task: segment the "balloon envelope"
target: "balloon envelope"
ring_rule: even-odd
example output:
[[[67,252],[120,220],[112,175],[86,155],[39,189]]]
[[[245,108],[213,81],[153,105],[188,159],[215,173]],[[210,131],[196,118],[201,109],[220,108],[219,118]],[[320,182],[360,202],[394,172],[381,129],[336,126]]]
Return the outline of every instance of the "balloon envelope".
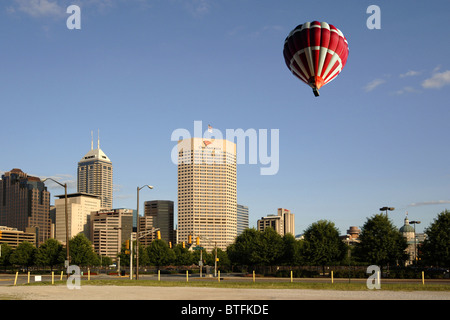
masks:
[[[349,52],[348,43],[342,32],[334,26],[325,22],[312,21],[302,24],[293,29],[287,37],[285,41],[283,53],[287,67],[292,71],[294,75],[307,84],[312,88],[315,95],[319,96],[319,89],[324,85],[335,79],[345,66]]]

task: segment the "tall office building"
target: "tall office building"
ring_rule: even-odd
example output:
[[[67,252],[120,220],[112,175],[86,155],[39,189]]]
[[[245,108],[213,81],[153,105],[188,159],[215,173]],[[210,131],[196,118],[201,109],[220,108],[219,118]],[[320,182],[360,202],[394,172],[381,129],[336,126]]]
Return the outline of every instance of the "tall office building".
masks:
[[[15,228],[20,231],[36,233],[36,246],[40,245],[50,238],[51,234],[51,222],[49,213],[50,207],[50,195],[44,183],[37,177],[30,176],[19,169],[14,169],[9,172],[4,173],[0,182],[0,226]]]
[[[273,228],[276,232],[282,236],[290,232],[295,237],[295,216],[287,209],[279,208],[276,215],[268,215],[267,217],[263,217],[257,221],[257,230],[262,231],[269,227]]]
[[[93,213],[90,215],[90,233],[91,233],[90,237],[96,253],[102,256],[107,256],[112,258],[116,258],[121,249],[123,243],[131,238],[133,219],[133,209],[116,209],[108,210],[104,209]]]
[[[248,206],[237,204],[237,235],[239,236],[245,229],[249,228],[249,211]]]
[[[101,204],[100,197],[94,195],[82,193],[67,194],[67,204],[68,226],[69,232],[68,236],[69,240],[82,232],[88,239],[90,236],[90,226],[89,219],[92,212],[99,211],[101,208]],[[55,238],[65,245],[66,241],[65,207],[65,195],[58,195],[55,201],[55,206],[56,210],[55,215],[55,219],[56,231]]]
[[[91,150],[78,162],[77,181],[77,193],[85,193],[100,196],[101,204],[102,208],[107,209],[112,209],[113,205],[113,169],[112,162],[100,148],[100,142],[98,138],[98,145],[97,149],[93,149],[93,141],[91,141]]]
[[[236,163],[236,143],[221,139],[207,140],[200,138],[193,138],[178,141],[178,242],[187,242],[190,234],[194,239],[199,235],[201,246],[210,252],[215,246],[224,249],[235,240],[237,232]]]
[[[290,233],[295,236],[295,216],[290,210],[283,208],[278,208],[278,215],[283,217],[284,223],[284,234]]]
[[[267,229],[267,228],[271,228],[275,230],[276,232],[282,236],[284,235],[284,222],[281,216],[272,214],[270,214],[265,217],[260,217],[262,218],[257,221],[257,230],[259,231],[263,231]]]
[[[153,228],[160,228],[161,239],[169,243],[170,241],[173,245],[175,244],[174,221],[174,202],[167,200],[155,200],[153,201],[146,201],[144,204],[144,217],[139,217],[140,223],[139,231],[150,230]],[[156,239],[156,233],[151,233],[144,237],[140,240],[143,245],[149,245],[152,240]]]

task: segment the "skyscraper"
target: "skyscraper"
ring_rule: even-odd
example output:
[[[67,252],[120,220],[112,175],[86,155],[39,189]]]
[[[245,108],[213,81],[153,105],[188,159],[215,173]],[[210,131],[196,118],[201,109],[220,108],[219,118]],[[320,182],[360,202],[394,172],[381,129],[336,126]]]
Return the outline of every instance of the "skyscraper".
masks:
[[[88,239],[90,236],[90,224],[89,219],[92,212],[99,211],[101,208],[101,202],[98,196],[96,196],[91,194],[77,193],[67,195],[67,205],[68,225],[69,233],[68,238],[70,239],[82,232]],[[65,210],[65,195],[58,195],[55,201],[55,222],[56,227],[55,238],[65,245],[66,241]]]
[[[100,142],[98,138],[97,149],[93,149],[93,139],[91,142],[91,150],[78,162],[77,181],[77,193],[86,193],[99,196],[101,201],[101,207],[105,209],[112,209],[113,205],[113,169],[112,162],[100,148]]]
[[[50,238],[51,222],[49,214],[50,206],[50,195],[44,183],[37,177],[30,176],[19,169],[14,169],[9,172],[4,173],[0,182],[0,226],[4,226],[12,228],[16,228],[20,231],[36,233],[36,245],[38,246]]]
[[[245,229],[249,228],[249,211],[248,206],[237,204],[237,235],[240,235]]]
[[[169,243],[170,241],[173,245],[175,244],[174,221],[174,202],[167,200],[155,200],[151,201],[145,201],[144,206],[145,207],[144,212],[145,212],[144,217],[139,217],[140,221],[140,231],[149,230],[153,228],[159,228],[161,235],[161,239]],[[151,233],[140,240],[143,245],[147,245],[156,238],[156,233]]]
[[[295,236],[295,216],[290,210],[283,208],[278,208],[278,215],[283,217],[284,223],[283,221],[284,227],[284,234],[290,233]]]
[[[193,138],[178,141],[178,242],[187,242],[190,234],[194,239],[199,235],[201,246],[210,251],[216,246],[219,248],[224,249],[235,240],[237,231],[236,168],[236,144],[230,141],[217,139],[213,140],[208,140],[200,138]]]
[[[91,232],[90,240],[91,240],[96,253],[102,256],[107,256],[112,258],[117,257],[117,255],[120,251],[122,245],[125,241],[130,239],[132,231],[133,215],[133,209],[118,209],[108,210],[104,209],[90,214],[90,234]]]

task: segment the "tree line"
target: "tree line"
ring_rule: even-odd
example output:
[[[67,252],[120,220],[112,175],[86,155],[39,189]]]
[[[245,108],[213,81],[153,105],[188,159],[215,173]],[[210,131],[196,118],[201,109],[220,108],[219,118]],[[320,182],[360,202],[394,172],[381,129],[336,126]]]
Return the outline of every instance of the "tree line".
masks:
[[[339,236],[339,231],[333,222],[325,220],[320,220],[310,225],[305,231],[302,240],[296,240],[290,233],[282,237],[270,228],[262,232],[252,229],[248,229],[236,239],[234,243],[227,248],[227,253],[231,263],[245,265],[252,267],[263,265],[267,266],[274,265],[310,265],[317,266],[358,264],[363,265],[393,266],[404,265],[409,258],[405,251],[408,245],[406,239],[401,233],[384,214],[377,214],[367,219],[361,230],[358,242],[353,245],[346,244]],[[450,211],[445,210],[439,214],[432,224],[425,231],[427,237],[418,250],[418,264],[446,268],[450,267]]]
[[[5,269],[8,267],[19,267],[27,270],[31,267],[46,267],[52,270],[64,266],[67,252],[65,246],[55,239],[49,239],[37,248],[31,243],[27,241],[20,243],[15,250],[7,244],[1,244],[1,248],[0,265]],[[154,240],[149,246],[139,245],[139,258],[140,266],[166,266],[170,265],[179,266],[189,266],[197,264],[200,259],[200,251],[191,251],[180,243],[172,248],[163,240]],[[109,266],[113,264],[113,258],[99,255],[94,251],[91,241],[88,240],[84,234],[79,234],[69,240],[69,246],[70,264],[82,267],[90,266],[105,267]],[[130,254],[124,242],[118,255],[121,266],[129,266],[130,260]],[[204,251],[201,256],[205,265],[214,265],[215,255]],[[218,259],[226,266],[230,264],[225,251],[218,249],[217,254]],[[136,251],[133,252],[135,257]]]
[[[380,213],[368,218],[362,227],[358,243],[351,247],[341,240],[338,230],[333,222],[326,220],[320,220],[312,224],[305,230],[303,239],[297,241],[291,233],[281,236],[269,227],[263,232],[248,228],[225,250],[217,249],[218,266],[223,271],[238,267],[273,266],[277,265],[300,266],[311,265],[316,266],[361,264],[366,265],[390,266],[403,265],[408,258],[405,250],[408,244],[400,232],[385,215]],[[38,248],[27,242],[23,242],[14,250],[7,245],[2,244],[0,263],[2,267],[17,266],[28,268],[32,266],[61,267],[66,259],[65,247],[56,239],[49,239]],[[427,237],[420,247],[418,264],[448,268],[450,264],[450,211],[442,211],[425,231]],[[154,240],[149,246],[139,246],[139,260],[141,266],[184,266],[197,265],[200,259],[200,251],[192,251],[180,244],[171,248],[164,240]],[[80,234],[69,240],[71,264],[82,266],[109,266],[112,262],[111,258],[101,257],[94,252],[91,242],[84,235]],[[128,266],[131,258],[124,242],[119,255],[122,266]],[[203,265],[214,265],[215,253],[202,251]]]

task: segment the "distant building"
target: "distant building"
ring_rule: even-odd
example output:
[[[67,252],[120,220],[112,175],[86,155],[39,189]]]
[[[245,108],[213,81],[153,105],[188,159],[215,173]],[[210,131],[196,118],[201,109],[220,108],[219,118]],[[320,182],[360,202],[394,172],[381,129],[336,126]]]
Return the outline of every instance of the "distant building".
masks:
[[[144,204],[144,217],[139,217],[140,223],[139,231],[141,232],[158,228],[161,234],[161,239],[175,246],[176,239],[174,229],[174,202],[167,200],[156,200],[152,201],[146,201]],[[155,233],[151,233],[143,237],[140,241],[143,245],[149,245],[156,237],[156,231]]]
[[[284,235],[284,225],[282,217],[277,215],[271,214],[270,214],[265,217],[260,217],[262,218],[257,221],[257,230],[259,231],[263,231],[267,229],[267,228],[271,228],[275,230],[278,234],[283,235]]]
[[[92,212],[100,211],[101,207],[101,201],[99,196],[83,193],[67,194],[68,212],[68,225],[69,231],[68,238],[70,239],[82,232],[88,239],[90,236],[90,226],[89,219]],[[58,195],[55,201],[56,212],[55,215],[55,238],[59,241],[64,244],[66,243],[65,204],[65,195]]]
[[[91,150],[78,162],[77,179],[77,192],[91,194],[99,196],[101,201],[101,205],[103,209],[111,209],[113,206],[113,169],[112,162],[100,148],[100,142],[98,138],[98,148],[93,150],[93,140],[91,143]]]
[[[36,245],[36,234],[17,230],[16,228],[12,228],[3,226],[0,226],[0,244],[7,244],[14,249],[16,249],[20,243],[24,242],[28,242],[34,245]]]
[[[237,204],[237,234],[238,236],[243,233],[245,229],[249,228],[249,211],[248,206]]]
[[[359,235],[361,231],[358,227],[354,226],[350,226],[348,230],[346,235],[340,236],[341,240],[348,244],[349,245],[353,245],[360,242],[359,237]]]
[[[269,227],[273,228],[276,232],[282,236],[289,233],[295,236],[295,216],[287,209],[279,208],[276,215],[268,215],[265,217],[263,217],[257,221],[257,230],[263,231]]]
[[[350,226],[348,230],[347,229],[347,234],[348,234],[350,239],[355,239],[355,240],[359,238],[359,235],[361,231],[358,227],[354,226]]]
[[[50,222],[51,220],[51,225],[50,238],[56,238],[56,208],[54,205],[50,205],[49,214]]]
[[[90,218],[91,226],[90,230],[91,234],[90,238],[93,244],[95,252],[100,255],[115,258],[121,249],[122,243],[131,238],[133,218],[133,209],[116,209],[108,210],[104,209],[92,213]]]
[[[295,218],[294,214],[292,214],[290,210],[283,208],[279,208],[278,211],[278,215],[283,217],[284,223],[284,234],[291,233],[294,237],[295,233]]]
[[[412,227],[409,223],[408,217],[406,216],[404,220],[404,224],[399,230],[400,232],[406,240],[408,245],[405,251],[408,255],[408,259],[405,264],[408,265],[412,264],[415,258],[416,247],[417,241],[415,243],[415,232],[414,227]]]
[[[37,177],[30,176],[19,169],[14,169],[9,172],[4,173],[0,182],[0,225],[16,229],[25,232],[34,232],[36,235],[36,245],[39,246],[51,237],[51,222],[49,214],[50,206],[50,195],[44,183]]]

